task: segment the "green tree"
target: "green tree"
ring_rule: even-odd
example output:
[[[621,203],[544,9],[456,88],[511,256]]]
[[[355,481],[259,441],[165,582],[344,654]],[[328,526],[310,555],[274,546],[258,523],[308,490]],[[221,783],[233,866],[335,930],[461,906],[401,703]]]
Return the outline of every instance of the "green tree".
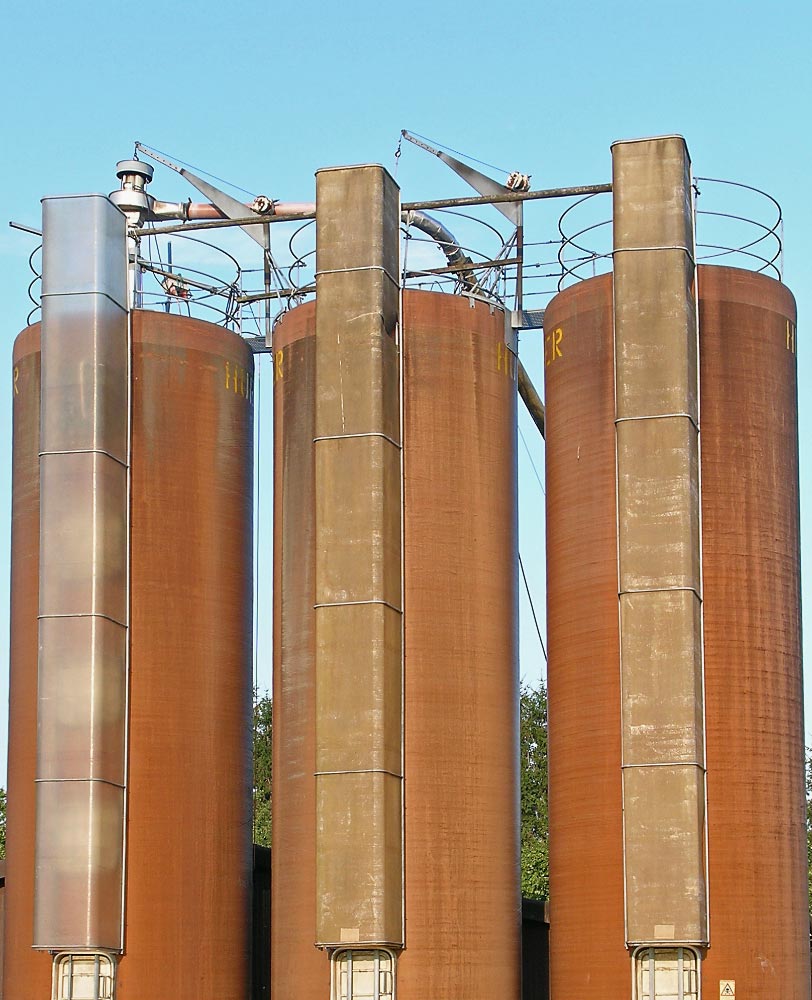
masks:
[[[808,897],[810,914],[812,914],[812,748],[806,748],[806,818],[807,840],[808,868]]]
[[[272,701],[267,694],[256,700],[253,712],[253,838],[254,842],[263,846],[271,847],[272,823]]]
[[[547,784],[547,698],[545,685],[540,681],[538,688],[522,687],[520,702],[520,721],[521,859],[521,886],[523,896],[530,898],[547,898],[549,891]],[[257,699],[253,714],[253,839],[256,844],[271,846],[272,822],[272,699],[266,695]]]
[[[0,787],[0,859],[4,859],[6,855],[6,790]]]
[[[549,894],[548,828],[547,711],[547,696],[545,684],[541,680],[537,688],[522,686],[520,694],[520,729],[521,855],[521,887],[523,896],[529,898],[547,898]]]

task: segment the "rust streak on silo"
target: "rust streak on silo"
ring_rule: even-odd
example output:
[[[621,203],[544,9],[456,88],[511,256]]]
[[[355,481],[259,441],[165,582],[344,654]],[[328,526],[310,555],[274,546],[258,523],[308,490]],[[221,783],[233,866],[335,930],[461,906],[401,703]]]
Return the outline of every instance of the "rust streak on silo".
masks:
[[[545,312],[545,335],[548,640],[551,995],[597,1000],[630,994],[630,965],[624,942],[624,911],[619,642],[618,638],[612,275],[604,275],[571,287],[555,298]]]
[[[221,1000],[243,1000],[249,989],[250,828],[251,574],[253,364],[249,348],[237,335],[203,322],[164,314],[135,312],[133,319],[132,536],[132,600],[129,783],[125,954],[119,966],[120,995],[199,997],[202,991]]]
[[[315,860],[316,809],[315,790],[315,685],[314,576],[315,568],[313,439],[314,435],[315,303],[310,302],[285,315],[273,329],[274,424],[274,667],[273,793],[274,811],[272,865],[272,996],[283,996],[300,992],[303,997],[329,997],[330,973],[327,955],[313,947],[316,936],[316,883]]]
[[[51,989],[51,957],[33,949],[34,848],[36,752],[39,561],[39,468],[40,324],[25,328],[14,344],[12,380],[13,412],[11,573],[8,788],[6,843],[7,864],[3,986],[5,1000],[29,1000],[33,996],[48,997]]]
[[[794,299],[785,286],[764,276],[730,268],[704,267],[699,271],[705,629],[711,946],[702,967],[707,995],[714,996],[720,979],[735,979],[737,995],[759,1000],[778,997],[810,997],[809,935],[805,841],[802,678],[801,669],[797,399]]]
[[[404,1000],[422,1000],[427,997],[517,1000],[520,994],[517,765],[517,606],[516,359],[506,346],[504,313],[483,303],[456,296],[413,291],[404,293],[405,409],[405,797],[406,947],[398,963],[398,995]]]

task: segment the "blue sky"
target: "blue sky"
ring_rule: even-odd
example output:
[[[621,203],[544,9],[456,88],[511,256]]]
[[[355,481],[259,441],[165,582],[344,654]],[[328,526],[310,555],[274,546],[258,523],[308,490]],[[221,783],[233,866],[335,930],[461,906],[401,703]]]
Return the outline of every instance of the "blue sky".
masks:
[[[809,196],[812,3],[789,0],[770,5],[729,0],[592,3],[437,4],[418,0],[396,7],[366,0],[281,5],[253,2],[120,8],[79,0],[69,5],[36,1],[14,5],[3,18],[7,41],[1,72],[5,97],[0,165],[0,351],[10,371],[11,344],[26,320],[31,238],[6,228],[8,219],[39,226],[39,198],[49,194],[112,190],[116,160],[131,156],[136,138],[247,188],[287,200],[311,200],[316,168],[371,160],[391,167],[400,129],[406,127],[490,163],[533,174],[534,188],[610,180],[609,144],[615,139],[678,132],[686,136],[697,175],[741,180],[767,190],[781,202],[785,219],[785,280],[797,297],[804,549],[808,566],[812,526],[810,351],[805,335],[812,302],[812,209]],[[527,451],[541,472],[544,451],[524,417],[520,444],[521,550],[538,610],[544,610],[543,496]],[[6,701],[11,380],[0,402],[0,705]],[[401,158],[398,175],[405,200],[466,194],[463,185],[436,160],[410,147]],[[527,603],[522,599],[522,675],[533,682],[543,667]],[[270,587],[262,585],[260,616],[259,679],[268,684]],[[534,239],[553,239],[557,213],[539,209],[533,217]],[[526,366],[539,384],[543,381],[536,340],[528,333],[521,344]],[[192,193],[156,173],[155,195],[180,198]],[[267,516],[260,535],[260,572],[270,575]],[[269,512],[269,458],[261,478],[260,512]],[[270,440],[269,420],[262,418],[265,443]],[[806,586],[806,608],[812,610],[812,591]]]

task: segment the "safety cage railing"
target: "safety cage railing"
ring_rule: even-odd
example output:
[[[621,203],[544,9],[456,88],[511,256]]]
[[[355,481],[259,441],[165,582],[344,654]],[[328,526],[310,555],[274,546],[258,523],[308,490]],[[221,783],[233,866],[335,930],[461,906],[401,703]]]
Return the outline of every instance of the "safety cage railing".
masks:
[[[558,219],[556,237],[545,240],[527,239],[501,217],[494,221],[472,212],[437,209],[438,229],[454,235],[453,245],[417,227],[406,212],[401,227],[401,280],[404,287],[478,296],[509,308],[542,309],[553,295],[574,283],[612,269],[611,207],[604,192],[573,199]],[[140,284],[135,303],[138,307],[193,316],[230,328],[249,338],[261,338],[286,312],[315,294],[315,220],[280,222],[273,229],[267,269],[261,259],[246,267],[241,261],[252,247],[240,248],[240,236],[227,229],[200,235],[156,232],[141,236],[138,245]],[[700,177],[694,179],[698,263],[726,263],[783,279],[783,216],[778,201],[762,190],[740,182]],[[33,306],[27,320],[35,323],[40,310],[41,244],[29,256],[33,276],[27,291]],[[270,290],[263,286],[263,274],[271,272]]]

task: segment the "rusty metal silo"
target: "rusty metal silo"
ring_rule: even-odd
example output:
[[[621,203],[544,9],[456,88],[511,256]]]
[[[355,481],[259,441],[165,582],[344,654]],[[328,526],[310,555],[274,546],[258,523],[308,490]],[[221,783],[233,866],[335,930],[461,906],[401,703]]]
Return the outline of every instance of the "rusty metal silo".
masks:
[[[809,961],[803,804],[803,743],[799,628],[797,446],[794,301],[784,286],[761,275],[720,267],[698,268],[704,648],[704,702],[707,773],[707,879],[709,890],[709,947],[697,947],[703,994],[712,995],[732,982],[735,994],[763,1000],[777,996],[809,997]],[[591,998],[632,995],[633,968],[624,917],[624,859],[621,725],[622,695],[619,653],[615,377],[612,274],[569,287],[552,301],[545,315],[547,434],[551,929],[551,993]],[[653,963],[639,974],[647,977],[658,953],[676,965],[680,942],[667,942],[674,929],[663,924],[645,951]],[[673,683],[670,660],[651,678],[657,698],[667,698]],[[697,984],[685,973],[686,996]],[[657,738],[665,745],[670,737],[666,727]]]
[[[547,613],[548,647],[551,996],[570,993],[583,998],[627,995],[631,972],[624,944],[619,640],[618,636],[612,308],[612,276],[606,275],[580,283],[555,297],[545,312],[545,400],[547,518]]]
[[[131,662],[129,692],[128,798],[124,946],[117,968],[117,996],[169,991],[179,997],[198,996],[201,982],[221,996],[243,999],[249,984],[250,827],[251,561],[253,365],[249,348],[239,337],[210,324],[163,314],[135,312],[132,317]],[[6,997],[50,996],[51,957],[32,948],[34,772],[38,569],[38,475],[33,466],[39,420],[39,329],[31,327],[19,337],[15,357],[15,448],[20,458],[14,472],[15,524],[13,655],[10,857],[24,900],[16,905],[10,879],[8,901],[22,916],[6,927]]]
[[[520,904],[518,856],[518,686],[517,613],[516,358],[506,342],[505,313],[478,300],[409,290],[404,294],[405,656],[405,793],[406,946],[399,964],[399,996],[408,1000],[431,996],[472,1000],[520,996]]]
[[[405,291],[403,296],[404,390],[404,638],[405,946],[396,957],[395,974],[399,999],[519,997],[520,908],[518,864],[516,502],[516,362],[506,338],[504,313],[482,302],[442,294]],[[274,330],[275,414],[275,677],[273,990],[284,995],[299,990],[315,997],[330,996],[330,962],[312,947],[316,932],[316,696],[314,588],[315,560],[314,382],[316,311],[310,303],[286,315]],[[354,950],[359,962],[370,951]]]
[[[25,329],[15,341],[12,372],[13,418],[10,654],[9,703],[8,806],[6,842],[8,872],[6,884],[6,918],[4,928],[4,995],[7,1000],[23,1000],[34,995],[45,997],[50,995],[51,957],[33,949],[35,783],[37,744],[37,629],[39,578],[39,458],[40,330],[38,324]]]
[[[711,996],[721,980],[735,980],[737,997],[806,997],[811,995],[805,836],[803,703],[801,663],[799,515],[795,301],[786,286],[764,276],[730,268],[704,267],[699,271],[705,629],[705,674],[708,775],[708,858],[712,937],[702,972]]]
[[[120,996],[169,993],[181,997],[199,996],[202,983],[211,995],[242,1000],[248,991],[251,869],[251,685],[253,364],[250,349],[237,335],[208,323],[159,313],[133,313],[132,570],[132,623],[125,952],[120,964]]]

